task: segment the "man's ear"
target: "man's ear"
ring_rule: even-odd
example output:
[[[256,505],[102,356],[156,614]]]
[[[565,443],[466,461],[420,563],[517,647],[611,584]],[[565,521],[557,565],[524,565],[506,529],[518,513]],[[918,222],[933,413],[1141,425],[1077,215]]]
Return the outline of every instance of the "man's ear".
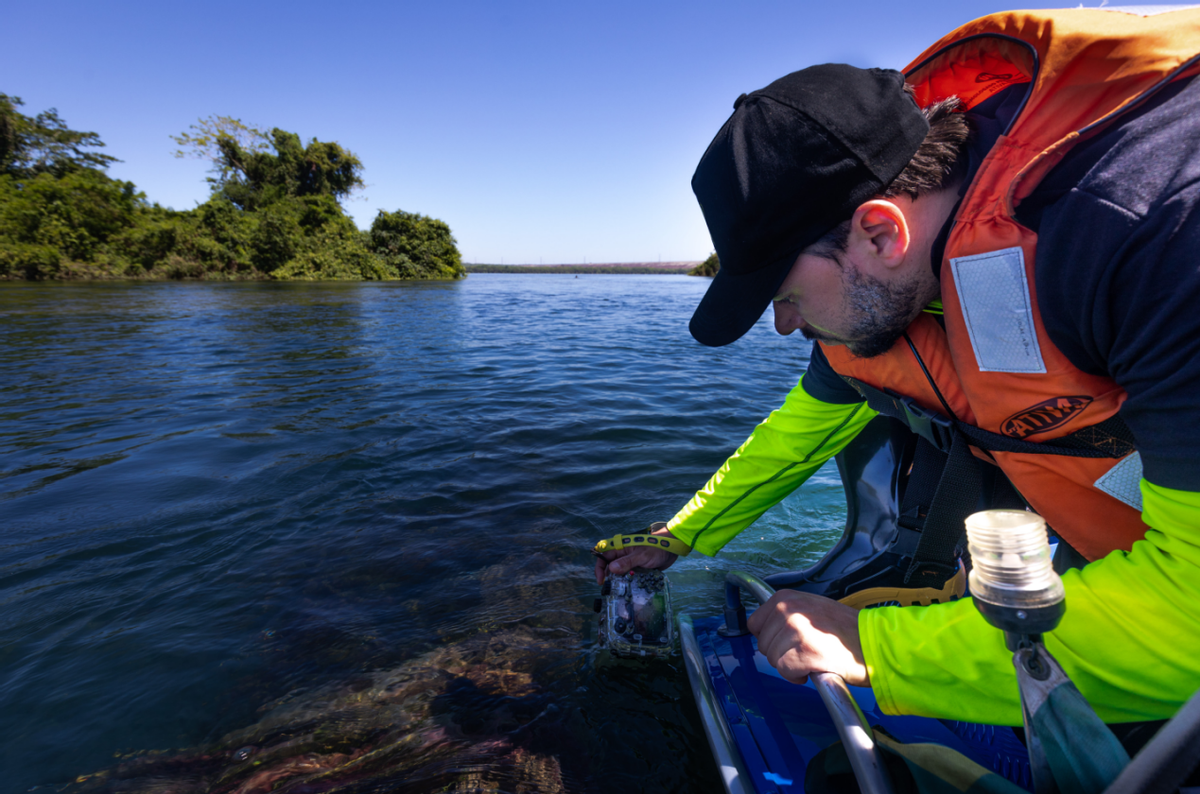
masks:
[[[899,267],[903,262],[911,244],[911,236],[908,220],[900,206],[888,199],[873,199],[860,205],[852,216],[848,247],[855,261],[864,263],[872,261],[885,268]]]

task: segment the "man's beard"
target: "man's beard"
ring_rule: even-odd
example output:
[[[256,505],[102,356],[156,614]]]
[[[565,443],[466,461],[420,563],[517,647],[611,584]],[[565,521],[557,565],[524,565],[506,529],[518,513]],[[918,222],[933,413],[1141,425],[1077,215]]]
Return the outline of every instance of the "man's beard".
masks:
[[[887,352],[902,335],[923,307],[921,286],[918,279],[914,278],[899,284],[889,284],[871,275],[862,273],[850,263],[842,260],[840,264],[844,270],[845,303],[847,310],[858,318],[845,337],[830,337],[806,327],[800,330],[807,339],[829,341],[844,344],[853,355],[862,358],[872,358]]]

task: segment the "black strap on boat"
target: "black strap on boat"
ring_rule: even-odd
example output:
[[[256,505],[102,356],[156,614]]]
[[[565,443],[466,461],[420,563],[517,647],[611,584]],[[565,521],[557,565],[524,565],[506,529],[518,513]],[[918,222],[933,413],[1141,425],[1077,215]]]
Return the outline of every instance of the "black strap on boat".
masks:
[[[904,422],[919,438],[901,508],[900,525],[920,530],[921,536],[904,582],[924,563],[953,567],[961,551],[965,534],[964,519],[977,509],[983,486],[983,472],[980,462],[971,451],[972,445],[982,450],[1028,454],[1048,454],[1092,458],[1122,458],[1135,450],[1132,433],[1119,415],[1052,441],[1035,443],[988,431],[960,420],[954,413],[938,388],[911,339],[905,333],[904,338],[943,407],[946,415],[924,408],[909,397],[876,388],[854,378],[843,376],[844,380],[862,395],[871,409]]]

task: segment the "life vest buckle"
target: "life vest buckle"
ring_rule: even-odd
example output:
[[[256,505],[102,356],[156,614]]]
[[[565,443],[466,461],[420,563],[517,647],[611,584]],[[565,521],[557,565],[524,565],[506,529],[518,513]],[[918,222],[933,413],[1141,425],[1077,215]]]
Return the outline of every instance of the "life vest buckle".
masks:
[[[902,419],[912,431],[927,441],[940,451],[948,454],[952,446],[954,435],[954,427],[951,420],[918,404],[910,397],[896,397],[896,401],[905,413]]]

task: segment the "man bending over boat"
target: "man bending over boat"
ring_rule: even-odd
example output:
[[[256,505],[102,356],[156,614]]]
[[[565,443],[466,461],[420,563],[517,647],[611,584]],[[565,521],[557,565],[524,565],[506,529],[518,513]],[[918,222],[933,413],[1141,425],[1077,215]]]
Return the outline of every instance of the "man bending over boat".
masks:
[[[808,369],[794,390],[659,534],[711,556],[842,449],[879,413],[904,420],[946,464],[934,503],[908,522],[917,550],[879,552],[912,561],[894,568],[896,588],[946,588],[954,577],[964,500],[951,492],[962,483],[972,505],[983,481],[1008,483],[1088,564],[1063,575],[1069,610],[1045,644],[1104,720],[1110,723],[1169,718],[1200,685],[1200,240],[1200,68],[1200,10],[1183,10],[1146,17],[1095,9],[999,13],[970,23],[937,42],[903,73],[838,65],[812,66],[738,99],[691,180],[722,266],[691,320],[692,336],[710,347],[737,341],[772,305],[776,331],[815,340]],[[1021,724],[1016,678],[1003,640],[968,601],[858,610],[833,598],[783,589],[751,616],[760,649],[786,679],[800,683],[813,671],[837,672],[853,685],[872,686],[884,711],[989,723]],[[657,548],[607,553],[596,574],[668,566],[676,557]]]

